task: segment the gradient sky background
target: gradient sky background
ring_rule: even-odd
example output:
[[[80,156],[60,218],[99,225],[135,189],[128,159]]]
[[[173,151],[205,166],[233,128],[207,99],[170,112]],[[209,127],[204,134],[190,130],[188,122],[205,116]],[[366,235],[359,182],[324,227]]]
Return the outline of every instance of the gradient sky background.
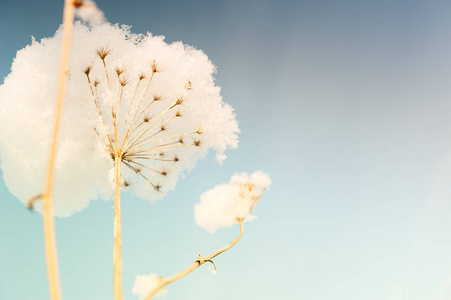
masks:
[[[282,299],[291,300],[451,299],[451,289],[451,2],[406,0],[290,1],[286,0],[186,1],[99,1],[98,5],[110,22],[132,25],[132,32],[165,35],[167,42],[182,41],[203,50],[218,68],[216,83],[221,86],[223,98],[235,108],[241,129],[239,149],[227,152],[228,158],[221,168],[209,154],[164,200],[154,204],[127,196],[123,199],[123,218],[124,300],[138,299],[130,292],[136,275],[152,273],[169,276],[190,265],[200,252],[207,254],[232,240],[238,232],[238,226],[209,234],[194,223],[193,206],[204,191],[228,180],[236,172],[262,170],[270,174],[274,183],[256,207],[257,220],[245,224],[245,235],[238,245],[215,259],[219,274],[212,276],[205,265],[190,275],[168,287],[168,300]],[[95,300],[112,299],[113,201],[93,201],[89,208],[69,218],[56,220],[58,247],[63,296],[67,300]],[[0,300],[34,300],[49,299],[44,257],[41,215],[29,212],[0,182]],[[53,35],[61,22],[63,1],[0,1],[0,83],[7,74],[17,51],[30,43],[33,35],[37,40]]]

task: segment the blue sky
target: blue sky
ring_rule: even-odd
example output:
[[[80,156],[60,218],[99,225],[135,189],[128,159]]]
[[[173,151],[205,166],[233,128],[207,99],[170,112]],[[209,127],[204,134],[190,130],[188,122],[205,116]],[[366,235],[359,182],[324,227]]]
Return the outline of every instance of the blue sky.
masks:
[[[203,50],[217,67],[216,84],[222,87],[223,99],[235,108],[241,129],[239,149],[230,152],[221,168],[210,154],[163,200],[154,204],[125,195],[123,203],[124,300],[137,298],[130,293],[135,275],[153,273],[168,277],[191,264],[199,252],[206,254],[231,241],[238,232],[237,226],[209,234],[194,224],[193,206],[204,191],[228,180],[235,172],[263,170],[273,178],[273,184],[255,209],[258,219],[245,224],[245,236],[235,247],[215,260],[219,273],[213,277],[205,266],[168,287],[168,299],[257,299],[316,300],[429,299],[442,300],[451,298],[451,238],[451,187],[451,25],[449,1],[269,1],[97,1],[110,22],[132,25],[132,32],[165,35],[167,42],[182,41]],[[112,299],[113,201],[94,201],[86,210],[69,218],[56,220],[57,237],[63,297],[68,300]],[[0,298],[9,300],[48,299],[40,214],[28,212],[0,181]],[[0,16],[0,78],[6,77],[16,52],[30,43],[33,35],[37,40],[53,35],[61,22],[62,2],[42,1],[2,1]]]

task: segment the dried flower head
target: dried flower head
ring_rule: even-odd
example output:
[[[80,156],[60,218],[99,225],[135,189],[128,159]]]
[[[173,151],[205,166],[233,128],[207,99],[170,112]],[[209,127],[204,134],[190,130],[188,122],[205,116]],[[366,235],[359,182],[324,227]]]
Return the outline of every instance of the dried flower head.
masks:
[[[186,90],[192,90],[192,82],[189,80],[188,80],[185,86]]]
[[[125,72],[125,70],[120,68],[117,66],[115,69],[115,71],[118,77]]]
[[[101,58],[100,59],[104,60],[111,52],[112,51],[107,48],[109,47],[101,47],[96,50],[97,55]]]
[[[215,69],[204,53],[181,43],[166,44],[161,36],[131,34],[128,27],[105,23],[89,26],[77,22],[74,26],[70,69],[71,77],[67,87],[67,99],[63,117],[56,170],[54,211],[57,216],[67,216],[86,207],[91,199],[111,197],[114,160],[118,156],[122,165],[122,177],[134,183],[127,188],[136,195],[154,201],[173,188],[182,172],[193,167],[198,159],[213,147],[218,153],[217,158],[224,158],[224,150],[237,147],[237,136],[238,128],[232,108],[223,102],[212,76]],[[33,40],[32,45],[18,52],[10,73],[0,88],[0,98],[2,105],[0,112],[0,152],[3,175],[10,191],[25,203],[32,197],[41,192],[44,175],[46,170],[45,161],[53,116],[52,111],[54,90],[42,87],[54,86],[58,72],[58,46],[61,42],[61,31],[39,43]],[[186,77],[194,86],[203,88],[186,89]],[[184,138],[195,139],[193,143],[180,143]],[[202,127],[202,141],[193,138],[199,134]],[[178,109],[183,103],[183,117]],[[34,206],[39,210],[39,200]],[[23,84],[23,78],[27,78],[27,84]]]
[[[153,62],[151,66],[152,73],[160,72],[160,71],[157,66],[158,66],[156,62],[155,61],[154,59]]]
[[[131,181],[127,179],[123,179],[123,186],[126,188],[130,186],[131,185]]]
[[[88,65],[90,66],[85,67],[84,72],[86,76],[89,76],[89,72],[90,73],[92,69],[92,65]]]
[[[125,77],[121,78],[119,78],[119,82],[122,87],[124,87],[128,84],[129,80]]]
[[[200,147],[202,143],[202,141],[197,139],[194,139],[193,141],[193,145],[197,147]]]
[[[218,185],[202,194],[200,202],[194,206],[194,210],[196,223],[211,233],[215,232],[219,227],[230,227],[239,219],[246,221],[251,220],[255,217],[250,214],[254,207],[262,195],[263,191],[268,189],[271,183],[270,177],[265,173],[261,171],[256,171],[250,176],[246,173],[236,174],[232,177],[229,183]]]

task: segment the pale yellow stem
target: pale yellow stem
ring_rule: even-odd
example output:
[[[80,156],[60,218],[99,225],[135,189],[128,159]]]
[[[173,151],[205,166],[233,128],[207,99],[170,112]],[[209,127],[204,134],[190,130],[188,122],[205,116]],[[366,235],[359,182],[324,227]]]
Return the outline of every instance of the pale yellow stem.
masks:
[[[102,60],[105,71],[107,81],[108,85],[108,89],[111,90],[109,79],[108,72],[104,58]]]
[[[114,263],[114,300],[122,300],[122,265],[121,242],[121,211],[120,196],[121,174],[121,153],[117,152],[115,156],[115,174],[114,197],[114,210],[115,214],[114,219],[114,251],[113,255]]]
[[[118,141],[116,145],[116,148],[118,148],[120,144],[119,137],[119,133],[120,129],[119,127],[120,115],[120,111],[121,101],[123,92],[123,88],[122,86],[119,98],[119,106],[117,103],[117,97],[116,100],[116,106],[115,110],[116,120],[116,126],[118,130],[118,138],[117,136]]]
[[[240,227],[240,232],[238,236],[235,240],[223,247],[215,251],[209,255],[203,258],[200,258],[197,260],[190,266],[184,270],[172,276],[165,279],[161,279],[157,285],[143,300],[150,300],[160,289],[169,284],[187,275],[193,271],[201,265],[207,262],[212,262],[212,259],[222,253],[229,249],[233,246],[242,238],[243,232],[243,223],[242,219],[238,219]]]
[[[118,146],[118,131],[117,112],[117,99],[119,84],[119,80],[117,80],[117,83],[115,96],[113,104],[111,108],[112,112],[113,124],[114,133],[115,147],[116,150],[119,149]]]
[[[54,169],[56,158],[57,143],[59,132],[64,99],[67,81],[67,77],[69,62],[70,45],[72,30],[72,26],[74,19],[74,4],[73,0],[65,0],[63,16],[63,28],[64,26],[60,66],[58,79],[58,83],[56,97],[56,103],[52,142],[50,149],[50,153],[49,157],[45,191],[43,195],[43,220],[45,247],[48,274],[50,299],[55,300],[61,299],[61,293],[59,279],[55,234],[53,212],[53,198],[52,196],[54,176]]]

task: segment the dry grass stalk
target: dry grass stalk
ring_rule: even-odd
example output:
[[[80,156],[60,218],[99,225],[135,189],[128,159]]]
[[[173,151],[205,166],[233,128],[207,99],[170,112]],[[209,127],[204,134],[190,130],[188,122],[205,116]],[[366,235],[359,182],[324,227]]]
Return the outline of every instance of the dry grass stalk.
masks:
[[[61,293],[59,279],[58,266],[56,248],[54,223],[52,205],[53,200],[52,196],[54,177],[54,170],[58,137],[65,94],[69,61],[70,44],[74,17],[74,13],[75,5],[73,0],[65,0],[63,20],[64,31],[63,34],[63,40],[57,90],[53,135],[48,164],[48,171],[46,181],[46,187],[43,196],[43,216],[44,230],[45,248],[47,263],[50,297],[53,300],[57,300],[61,299]]]

